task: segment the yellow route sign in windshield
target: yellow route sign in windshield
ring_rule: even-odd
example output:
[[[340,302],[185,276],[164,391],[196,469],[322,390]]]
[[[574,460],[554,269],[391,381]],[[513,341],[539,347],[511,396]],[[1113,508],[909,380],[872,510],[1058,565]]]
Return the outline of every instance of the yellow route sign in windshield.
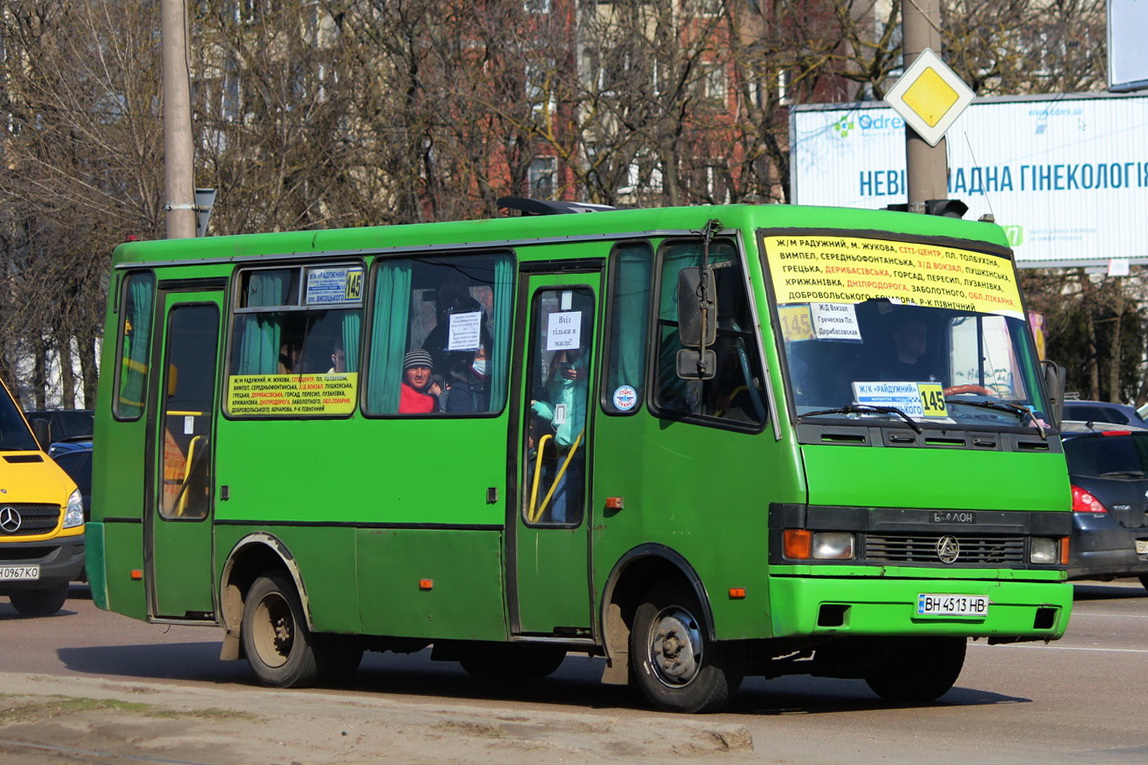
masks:
[[[1023,318],[1022,306],[1012,263],[1004,258],[982,253],[930,244],[847,236],[799,235],[764,237],[764,245],[778,305],[812,302],[857,303],[870,299],[883,298],[921,306],[1000,314]]]

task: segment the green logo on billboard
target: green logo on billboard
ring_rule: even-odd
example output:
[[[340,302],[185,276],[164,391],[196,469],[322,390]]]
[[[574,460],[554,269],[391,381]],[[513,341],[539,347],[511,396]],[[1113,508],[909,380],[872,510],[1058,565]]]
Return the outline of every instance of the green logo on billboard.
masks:
[[[855,126],[853,119],[847,115],[842,117],[833,124],[834,131],[842,138],[847,138],[849,133]]]
[[[1020,246],[1024,240],[1023,227],[1018,225],[1012,225],[1003,227],[1007,238],[1011,247],[1015,247]]]

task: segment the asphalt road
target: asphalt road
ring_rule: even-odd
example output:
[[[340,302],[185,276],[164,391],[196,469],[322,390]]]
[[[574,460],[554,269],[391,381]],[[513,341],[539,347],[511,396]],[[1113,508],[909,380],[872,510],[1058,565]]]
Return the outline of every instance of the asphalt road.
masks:
[[[919,707],[894,706],[876,698],[862,682],[796,677],[747,681],[729,711],[699,718],[650,712],[635,690],[598,685],[599,661],[572,655],[552,678],[529,687],[493,688],[476,683],[455,664],[431,662],[426,655],[368,654],[354,686],[346,691],[273,691],[256,687],[245,663],[218,661],[218,629],[151,625],[95,610],[84,587],[75,587],[65,610],[52,618],[24,619],[0,598],[0,760],[5,763],[152,762],[228,765],[232,763],[485,762],[497,759],[502,764],[554,762],[709,762],[719,751],[721,763],[917,763],[939,762],[1032,764],[1141,763],[1148,759],[1148,593],[1133,581],[1079,584],[1069,635],[1054,644],[971,645],[958,685],[935,704]],[[163,717],[134,720],[133,736],[114,735],[83,717],[16,728],[6,724],[5,703],[29,696],[146,697],[190,708],[253,710],[274,717],[281,729],[259,725],[263,738],[244,736],[240,713],[216,726],[219,740],[235,737],[234,747],[197,747],[195,738],[166,735],[145,746],[149,725],[173,725]],[[380,758],[378,747],[391,747],[391,757]]]

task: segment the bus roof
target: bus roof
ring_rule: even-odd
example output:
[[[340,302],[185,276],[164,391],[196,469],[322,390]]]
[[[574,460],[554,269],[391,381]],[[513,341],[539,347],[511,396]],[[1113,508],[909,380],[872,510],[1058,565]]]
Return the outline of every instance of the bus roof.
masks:
[[[126,242],[116,248],[113,260],[118,266],[163,261],[215,260],[323,252],[361,255],[433,247],[483,247],[525,242],[628,236],[646,236],[700,230],[708,219],[717,218],[728,228],[748,229],[765,228],[786,228],[877,231],[914,236],[951,238],[986,243],[1007,249],[1007,237],[998,225],[946,217],[879,210],[786,205],[727,205],[608,210],[574,214],[534,215],[460,221],[206,237],[202,238]]]

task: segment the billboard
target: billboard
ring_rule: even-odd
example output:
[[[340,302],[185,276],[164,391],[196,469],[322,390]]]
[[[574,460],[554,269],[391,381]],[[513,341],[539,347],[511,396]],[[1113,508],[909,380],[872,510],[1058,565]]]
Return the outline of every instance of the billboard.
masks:
[[[1103,266],[1118,274],[1130,263],[1148,263],[1148,239],[1135,224],[1148,216],[1148,95],[1091,94],[1050,97],[977,98],[958,118],[946,135],[949,197],[967,203],[971,220],[991,214],[1007,231],[1020,267]],[[881,102],[795,106],[791,112],[791,201],[801,204],[878,208],[907,202],[904,120]]]
[[[1110,91],[1121,92],[1148,89],[1148,51],[1142,41],[1148,29],[1148,0],[1108,0],[1108,83]]]

